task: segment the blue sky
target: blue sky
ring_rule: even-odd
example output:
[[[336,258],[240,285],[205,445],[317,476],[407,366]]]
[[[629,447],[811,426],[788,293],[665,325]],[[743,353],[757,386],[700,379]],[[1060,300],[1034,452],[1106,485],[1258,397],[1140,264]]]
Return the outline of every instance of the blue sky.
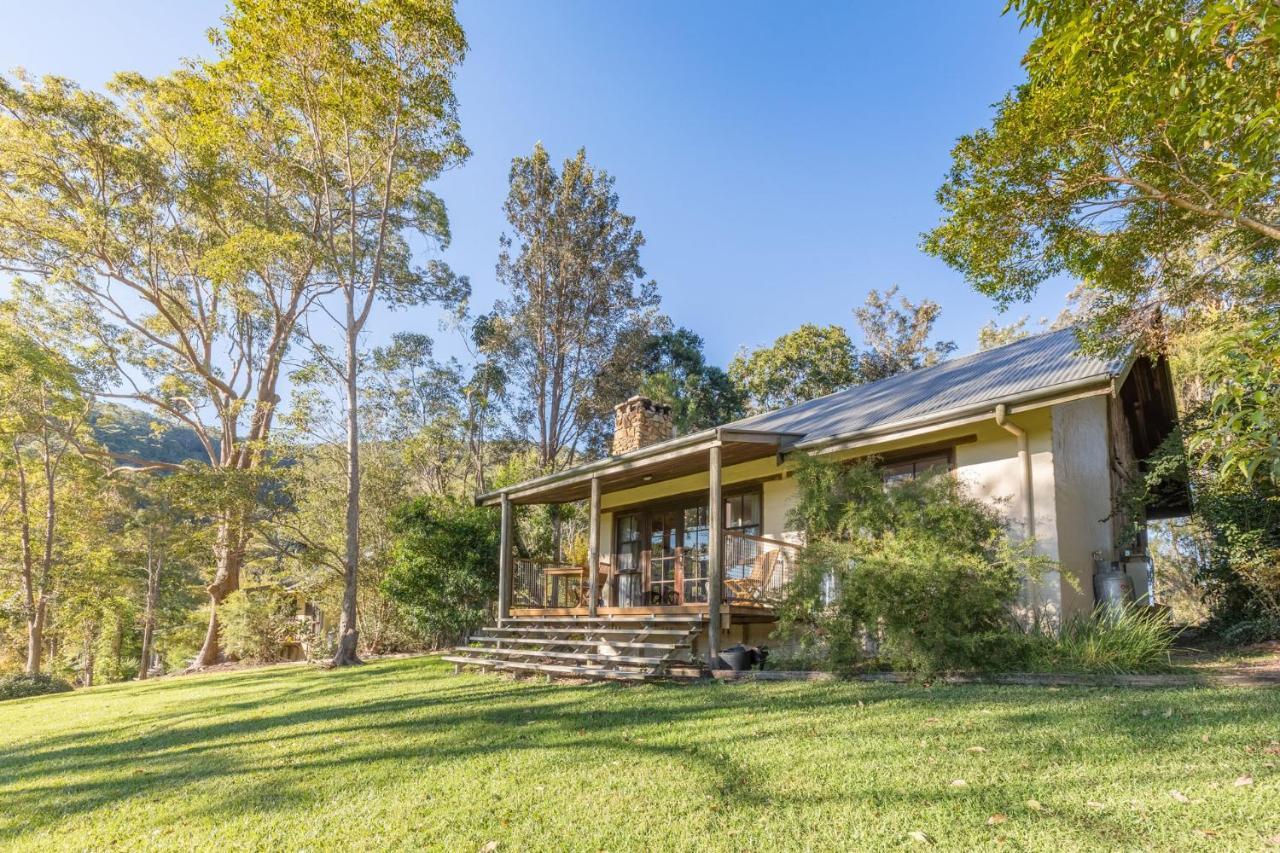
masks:
[[[911,299],[931,298],[943,306],[938,335],[973,350],[979,325],[994,316],[994,307],[942,263],[919,252],[920,233],[937,222],[936,188],[945,174],[955,138],[988,122],[992,104],[1021,79],[1019,60],[1030,36],[1000,12],[1002,2],[836,3],[818,4],[462,0],[458,11],[472,48],[456,82],[464,133],[474,152],[470,161],[438,182],[452,219],[453,244],[442,256],[473,283],[475,309],[484,311],[499,294],[494,272],[510,160],[541,140],[558,160],[585,146],[592,161],[615,175],[622,208],[636,217],[648,240],[642,262],[659,287],[667,314],[705,337],[710,360],[725,365],[740,346],[764,344],[805,322],[852,324],[852,313],[869,289],[898,284]],[[39,3],[7,1],[0,30],[0,67],[63,75],[98,88],[118,69],[163,74],[184,57],[207,52],[205,32],[221,16],[222,0],[43,0]],[[403,328],[434,334],[444,355],[462,351],[429,310],[383,312],[373,326],[375,341]],[[1061,281],[1006,317],[1057,315],[1070,284]]]

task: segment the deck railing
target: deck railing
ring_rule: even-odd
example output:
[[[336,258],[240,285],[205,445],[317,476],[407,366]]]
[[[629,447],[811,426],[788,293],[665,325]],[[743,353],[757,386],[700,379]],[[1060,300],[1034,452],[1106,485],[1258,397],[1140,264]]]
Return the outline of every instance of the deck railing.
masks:
[[[512,607],[539,608],[546,606],[546,578],[543,564],[531,560],[517,559],[514,564],[512,591]]]
[[[796,545],[782,540],[744,534],[736,531],[726,531],[723,582],[723,599],[726,604],[752,604],[771,607],[781,600],[785,588],[794,576],[798,549]]]
[[[744,534],[737,531],[726,531],[724,543],[722,598],[724,604],[770,607],[778,603],[795,573],[797,545],[781,540]],[[586,606],[586,571],[569,567],[553,567],[533,560],[515,559],[513,569],[512,606],[518,608],[549,608]],[[707,587],[705,571],[705,551],[702,551],[702,570],[698,568],[698,552],[680,550],[683,585],[672,584],[665,593],[649,594],[644,599],[649,604],[698,604],[707,602]],[[607,589],[607,567],[601,566],[601,599],[606,602],[611,599]]]

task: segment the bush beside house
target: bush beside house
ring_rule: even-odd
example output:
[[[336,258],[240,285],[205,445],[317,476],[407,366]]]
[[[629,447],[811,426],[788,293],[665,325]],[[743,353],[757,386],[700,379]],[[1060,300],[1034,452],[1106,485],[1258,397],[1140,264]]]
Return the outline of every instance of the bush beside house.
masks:
[[[995,510],[965,494],[962,483],[943,473],[887,484],[873,460],[852,465],[805,458],[796,470],[799,495],[792,521],[807,534],[796,577],[781,608],[778,637],[795,648],[783,660],[839,671],[892,668],[926,675],[947,670],[1021,670],[1095,672],[1140,672],[1167,668],[1173,636],[1164,620],[1137,610],[1077,618],[1054,635],[1036,613],[1017,606],[1023,583],[1035,582],[1055,564],[1009,535]]]

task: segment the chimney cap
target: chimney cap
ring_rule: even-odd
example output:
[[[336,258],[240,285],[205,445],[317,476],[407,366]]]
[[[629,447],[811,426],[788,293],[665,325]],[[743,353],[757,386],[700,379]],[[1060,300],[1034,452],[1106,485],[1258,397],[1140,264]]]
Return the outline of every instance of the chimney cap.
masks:
[[[637,394],[618,404],[614,407],[615,411],[622,411],[642,409],[646,409],[665,414],[669,414],[672,408],[670,404],[662,403],[656,401],[646,396]]]

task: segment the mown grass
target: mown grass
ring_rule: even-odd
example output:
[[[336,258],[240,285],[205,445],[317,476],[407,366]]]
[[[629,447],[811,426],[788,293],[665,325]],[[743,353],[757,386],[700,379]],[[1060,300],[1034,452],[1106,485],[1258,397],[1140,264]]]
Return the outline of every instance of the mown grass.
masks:
[[[1118,689],[779,683],[570,687],[476,675],[453,676],[445,663],[418,657],[333,672],[287,667],[112,687],[8,702],[0,706],[0,846],[21,849],[406,849],[477,850],[494,841],[500,850],[666,850],[885,849],[931,845],[937,849],[1261,849],[1280,829],[1280,691],[1252,689]]]

